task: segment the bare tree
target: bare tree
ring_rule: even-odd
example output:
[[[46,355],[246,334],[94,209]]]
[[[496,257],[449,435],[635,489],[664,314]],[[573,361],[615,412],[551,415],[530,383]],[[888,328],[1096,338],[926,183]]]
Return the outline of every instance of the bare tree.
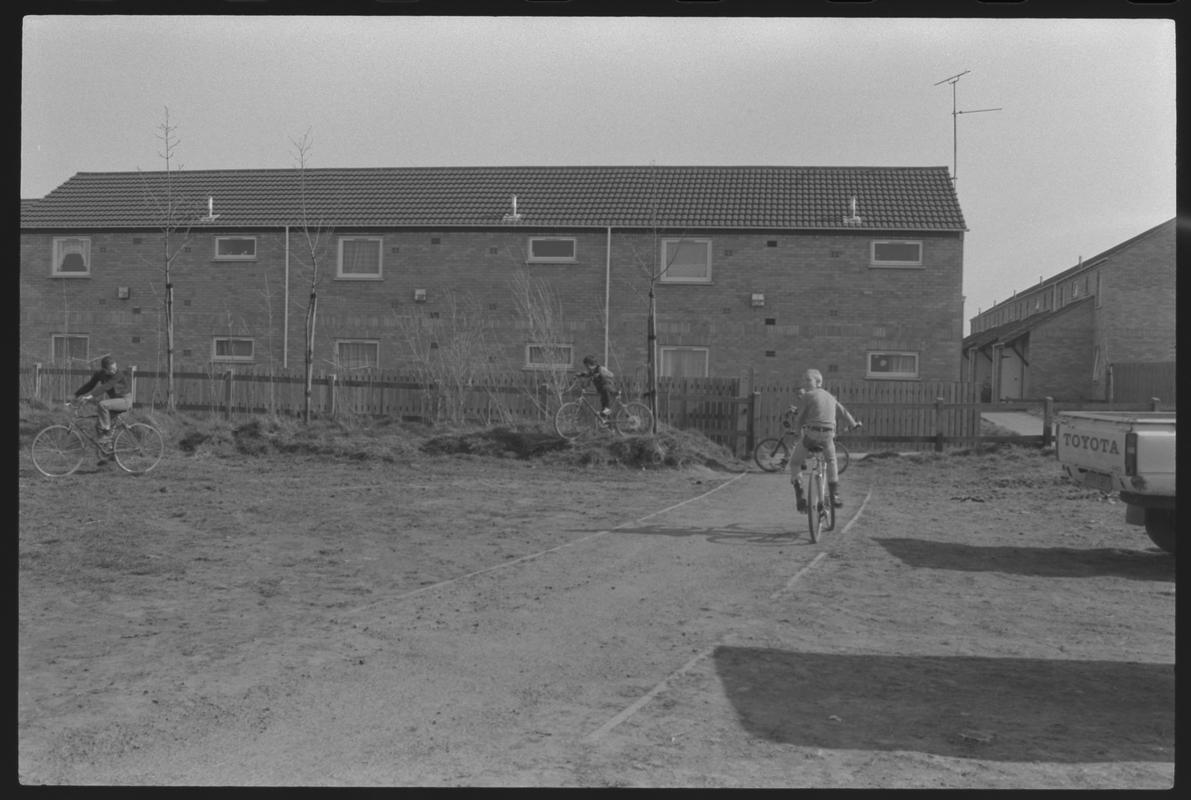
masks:
[[[314,352],[318,304],[318,289],[321,278],[321,266],[325,256],[325,241],[331,233],[318,222],[311,221],[307,189],[307,169],[313,144],[309,128],[300,139],[291,139],[299,172],[300,216],[299,226],[303,245],[302,253],[297,260],[309,270],[309,292],[305,313],[304,362],[304,394],[303,417],[305,423],[310,423],[314,359]]]
[[[440,310],[396,315],[396,326],[405,338],[411,359],[428,404],[432,407],[434,419],[459,424],[467,419],[467,396],[478,389],[491,374],[489,365],[493,350],[491,331],[475,298],[447,293],[444,297]]]
[[[647,347],[647,397],[652,416],[653,432],[657,432],[658,411],[657,316],[656,285],[671,269],[685,240],[685,234],[679,234],[674,247],[668,248],[666,261],[662,264],[661,249],[662,238],[659,216],[659,183],[656,165],[651,164],[649,176],[650,196],[650,253],[643,254],[633,247],[633,258],[639,270],[647,279],[647,327],[646,331]]]
[[[570,336],[561,300],[547,282],[530,274],[525,269],[517,269],[511,280],[511,287],[516,313],[525,327],[528,346],[539,348],[539,355],[543,363],[555,365],[569,364]],[[561,403],[563,394],[572,379],[568,367],[543,368],[543,382],[548,394],[554,401],[556,406]],[[535,395],[534,402],[540,412],[544,414],[548,411]]]
[[[181,197],[176,184],[175,173],[182,168],[175,165],[176,151],[180,143],[176,135],[177,126],[170,124],[169,107],[165,107],[163,123],[159,126],[157,137],[162,142],[162,150],[158,153],[165,163],[164,182],[156,183],[145,180],[146,198],[158,220],[162,235],[161,267],[164,283],[162,324],[164,329],[166,353],[166,406],[169,411],[176,410],[175,372],[175,349],[174,272],[175,262],[189,241],[192,226],[203,217],[201,199]]]

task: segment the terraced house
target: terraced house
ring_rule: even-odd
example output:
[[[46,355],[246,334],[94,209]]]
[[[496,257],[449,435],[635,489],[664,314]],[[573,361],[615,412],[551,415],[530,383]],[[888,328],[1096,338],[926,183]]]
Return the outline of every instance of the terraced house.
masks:
[[[1156,394],[1168,403],[1176,400],[1176,219],[1170,219],[1030,286],[1014,291],[1012,296],[971,318],[971,332],[964,340],[965,377],[985,386],[985,396],[993,401],[1051,396],[1060,401],[1143,401]]]
[[[108,351],[145,370],[164,368],[165,262],[174,291],[175,356],[179,367],[297,368],[303,362],[305,313],[313,286],[319,295],[314,360],[320,369],[400,371],[421,358],[475,358],[479,369],[514,371],[572,368],[589,352],[626,377],[645,375],[652,301],[659,375],[786,379],[813,365],[831,379],[960,379],[964,220],[946,167],[736,167],[475,167],[79,173],[43,198],[22,201],[20,276],[21,361],[90,363]]]

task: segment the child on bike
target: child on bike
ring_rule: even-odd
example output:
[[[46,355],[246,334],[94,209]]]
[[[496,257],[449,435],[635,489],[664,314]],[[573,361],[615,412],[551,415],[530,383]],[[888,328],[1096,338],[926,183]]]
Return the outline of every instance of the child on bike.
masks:
[[[588,355],[583,358],[584,371],[577,373],[575,377],[590,379],[599,395],[601,406],[601,419],[606,423],[611,413],[611,402],[615,394],[614,377],[613,373],[599,363],[593,355]]]
[[[849,428],[861,425],[836,398],[822,387],[822,375],[818,369],[808,369],[802,377],[802,388],[798,400],[798,411],[792,424],[793,430],[802,432],[790,457],[791,481],[795,491],[797,511],[806,511],[806,505],[799,476],[810,447],[822,447],[826,463],[828,488],[831,504],[837,508],[843,506],[839,493],[839,481],[834,440],[837,415],[842,415]]]
[[[101,445],[110,446],[112,437],[111,428],[111,414],[131,410],[133,402],[129,394],[129,384],[126,374],[119,369],[116,361],[110,355],[102,357],[100,369],[93,373],[89,380],[75,392],[75,400],[91,400],[93,396],[106,393],[107,397],[97,402],[96,429]]]

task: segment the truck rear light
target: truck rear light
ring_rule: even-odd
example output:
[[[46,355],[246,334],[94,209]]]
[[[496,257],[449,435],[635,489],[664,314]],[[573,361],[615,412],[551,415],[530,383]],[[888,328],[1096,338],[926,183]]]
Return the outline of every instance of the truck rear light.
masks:
[[[1124,456],[1125,464],[1125,474],[1129,476],[1137,475],[1138,436],[1136,432],[1130,430],[1125,437],[1125,452]]]

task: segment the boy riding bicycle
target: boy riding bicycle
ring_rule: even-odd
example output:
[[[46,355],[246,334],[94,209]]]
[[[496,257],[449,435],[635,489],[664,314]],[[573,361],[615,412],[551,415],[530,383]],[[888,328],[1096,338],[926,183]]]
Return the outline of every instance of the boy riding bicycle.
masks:
[[[90,401],[95,395],[106,394],[106,397],[97,401],[96,430],[101,446],[106,450],[110,449],[112,441],[112,414],[125,412],[132,408],[133,402],[129,394],[129,382],[125,373],[119,369],[116,361],[110,356],[103,356],[99,370],[93,373],[89,380],[74,393],[75,400]]]
[[[603,366],[592,355],[588,355],[583,358],[584,371],[576,374],[578,378],[590,379],[599,395],[601,406],[601,422],[606,424],[610,416],[612,399],[615,394],[615,389],[612,372]]]
[[[837,414],[842,415],[849,428],[862,426],[835,397],[822,388],[822,376],[818,369],[808,369],[803,375],[797,413],[792,425],[793,430],[802,432],[790,457],[791,481],[795,491],[797,511],[806,511],[806,504],[799,477],[802,466],[811,448],[822,448],[826,462],[828,486],[830,501],[834,507],[842,507],[842,501],[839,496],[839,480],[834,439]]]

